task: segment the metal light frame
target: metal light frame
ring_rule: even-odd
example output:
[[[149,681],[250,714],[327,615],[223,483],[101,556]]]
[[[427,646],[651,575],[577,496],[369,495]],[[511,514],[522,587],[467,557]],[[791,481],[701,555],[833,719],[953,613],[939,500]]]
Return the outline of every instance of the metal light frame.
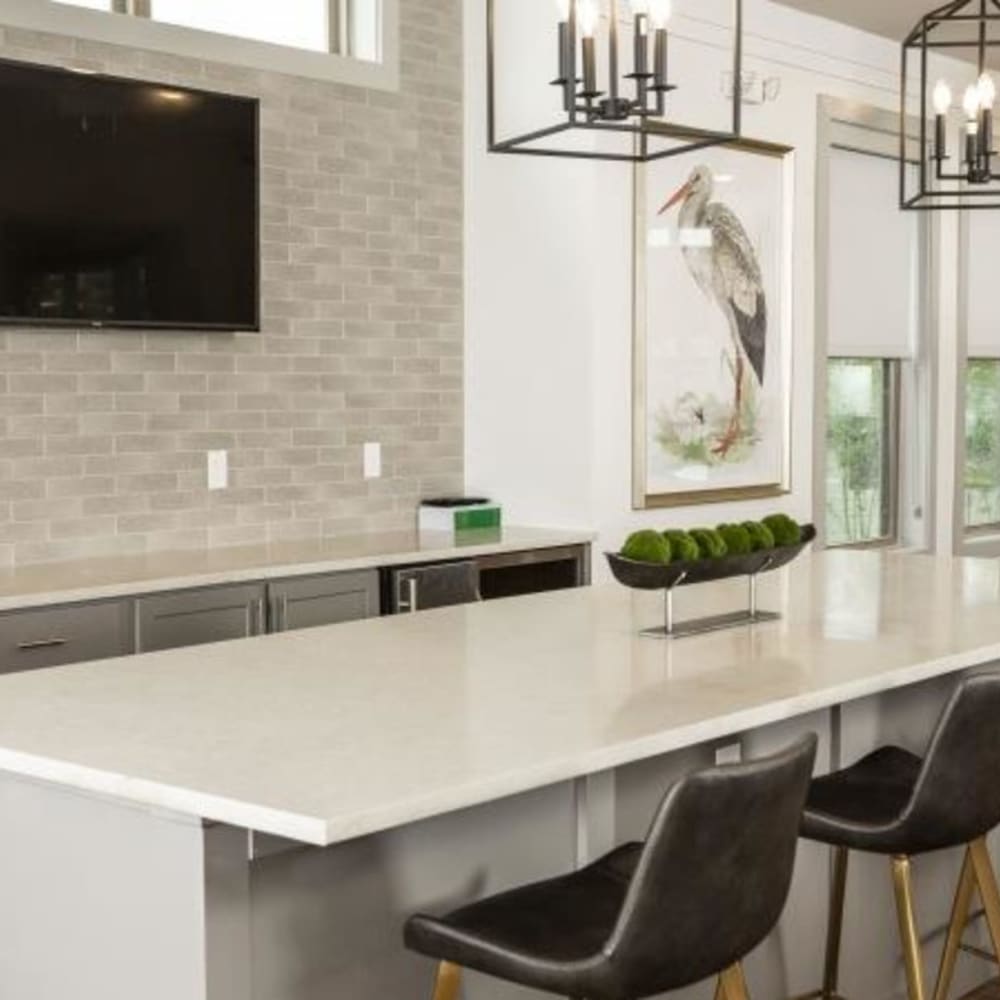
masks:
[[[1000,209],[1000,173],[995,173],[989,163],[993,158],[1000,166],[1000,155],[990,148],[987,153],[987,180],[975,180],[969,172],[945,171],[943,158],[938,156],[929,118],[928,96],[929,90],[928,68],[930,52],[954,52],[963,49],[976,52],[978,57],[978,71],[980,75],[987,69],[986,58],[988,50],[1000,49],[1000,0],[952,0],[930,12],[920,20],[903,42],[901,79],[899,177],[900,205],[903,210],[924,211]],[[920,68],[919,153],[919,189],[915,195],[908,195],[907,168],[913,161],[908,148],[913,139],[906,134],[909,58],[918,55]],[[969,40],[951,38],[935,40],[934,35],[943,24],[970,27]],[[942,181],[962,186],[943,188],[934,186]],[[991,36],[988,29],[992,24],[997,31]],[[975,8],[977,13],[964,13],[969,8]]]
[[[742,136],[743,0],[732,0],[734,33],[732,116],[732,131],[724,132],[670,123],[641,111],[638,122],[593,120],[587,105],[579,102],[586,96],[576,91],[577,100],[567,102],[566,121],[509,138],[498,138],[496,123],[496,48],[495,8],[499,0],[487,0],[487,143],[489,152],[497,153],[636,163],[649,162],[735,141]],[[621,153],[536,147],[529,144],[574,131],[604,132],[632,135],[633,153]],[[610,39],[612,72],[616,72],[619,35],[618,18],[619,0],[610,0],[611,16]],[[574,53],[573,72],[575,76],[575,48],[578,38],[577,28],[579,0],[570,0],[569,25],[569,43]],[[651,138],[683,143],[664,150],[650,150]],[[677,89],[672,84],[666,90]]]

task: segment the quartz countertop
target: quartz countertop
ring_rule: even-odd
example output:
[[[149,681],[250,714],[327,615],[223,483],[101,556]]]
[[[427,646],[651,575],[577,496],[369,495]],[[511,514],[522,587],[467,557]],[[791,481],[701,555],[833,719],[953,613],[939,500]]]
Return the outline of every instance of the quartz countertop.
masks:
[[[116,598],[130,595],[277,578],[346,571],[591,543],[595,536],[588,532],[512,526],[464,533],[458,540],[451,534],[407,531],[263,545],[80,560],[72,562],[35,565],[0,571],[0,612],[58,604]]]
[[[672,641],[643,638],[637,633],[661,620],[662,600],[613,585],[532,596],[16,675],[0,678],[0,770],[139,804],[323,846],[737,733],[1000,658],[1000,563],[884,553],[836,552],[811,555],[761,581],[761,606],[783,611],[783,621]],[[743,589],[711,584],[678,594],[678,615],[738,606]]]

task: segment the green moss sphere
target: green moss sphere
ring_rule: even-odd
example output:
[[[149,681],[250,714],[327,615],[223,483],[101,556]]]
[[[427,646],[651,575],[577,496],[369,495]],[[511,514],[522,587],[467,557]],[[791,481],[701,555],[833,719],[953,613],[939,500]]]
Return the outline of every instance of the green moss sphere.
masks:
[[[768,526],[760,522],[744,522],[743,526],[750,538],[752,551],[766,551],[774,548],[776,543],[773,533]]]
[[[717,530],[709,528],[696,528],[689,533],[698,546],[700,558],[707,559],[718,559],[724,557],[728,551],[725,541]]]
[[[667,539],[657,531],[651,530],[643,530],[634,533],[627,539],[622,549],[622,555],[626,558],[641,562],[666,564],[671,561],[671,546]]]
[[[686,530],[669,530],[662,533],[670,544],[673,559],[682,562],[697,561],[700,557],[700,550],[698,544]]]
[[[746,555],[753,551],[752,541],[749,533],[744,526],[737,524],[720,524],[717,531],[724,541],[729,555]]]
[[[776,514],[765,518],[763,523],[772,533],[777,546],[782,547],[795,545],[801,542],[802,530],[796,521],[784,514]]]

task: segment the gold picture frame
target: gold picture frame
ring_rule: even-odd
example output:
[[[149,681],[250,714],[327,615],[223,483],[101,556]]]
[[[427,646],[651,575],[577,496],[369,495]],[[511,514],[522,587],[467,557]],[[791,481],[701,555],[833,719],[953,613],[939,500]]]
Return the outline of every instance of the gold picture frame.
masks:
[[[695,156],[636,164],[633,174],[633,242],[634,248],[632,393],[633,397],[633,508],[638,510],[753,500],[787,495],[791,491],[792,473],[793,272],[795,173],[795,149],[787,146],[757,140],[745,139],[701,151]],[[771,264],[778,273],[767,279],[778,295],[768,295],[767,334],[773,315],[778,317],[777,377],[772,373],[768,389],[781,395],[777,402],[769,398],[770,411],[778,413],[777,426],[769,430],[776,437],[781,459],[773,462],[775,475],[762,475],[759,482],[712,482],[710,459],[686,471],[703,475],[705,482],[678,483],[678,489],[655,488],[650,479],[650,352],[649,341],[651,229],[650,222],[651,189],[684,187],[681,177],[689,177],[693,166],[707,166],[718,181],[721,177],[717,164],[730,168],[744,156],[759,158],[774,165],[778,182],[774,205],[757,207],[758,214],[768,219],[772,207],[776,216],[772,237],[777,234],[778,246],[772,249]],[[740,412],[738,389],[732,414]],[[721,311],[718,315],[723,331],[726,321]],[[684,253],[676,253],[677,261],[685,259]],[[759,389],[763,396],[765,383],[762,378]]]

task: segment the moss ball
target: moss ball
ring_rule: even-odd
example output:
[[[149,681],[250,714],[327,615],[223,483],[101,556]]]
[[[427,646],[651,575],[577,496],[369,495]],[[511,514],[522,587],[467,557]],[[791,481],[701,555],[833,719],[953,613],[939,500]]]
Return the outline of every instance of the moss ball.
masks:
[[[741,524],[720,524],[717,530],[725,543],[729,555],[745,555],[754,550],[749,533]]]
[[[774,548],[776,543],[773,533],[768,526],[760,522],[744,522],[743,526],[750,538],[752,551],[766,551]]]
[[[697,561],[700,557],[700,550],[698,544],[686,530],[669,530],[662,533],[670,544],[673,560],[685,562]]]
[[[718,559],[724,557],[728,550],[724,540],[717,530],[709,528],[696,528],[689,533],[698,546],[700,558],[705,559]]]
[[[626,558],[641,562],[666,564],[671,561],[671,545],[659,532],[652,530],[643,530],[634,533],[627,539],[622,549],[622,555]]]
[[[784,514],[776,514],[765,518],[763,524],[772,532],[777,546],[782,547],[795,545],[801,542],[802,530],[796,521]]]

